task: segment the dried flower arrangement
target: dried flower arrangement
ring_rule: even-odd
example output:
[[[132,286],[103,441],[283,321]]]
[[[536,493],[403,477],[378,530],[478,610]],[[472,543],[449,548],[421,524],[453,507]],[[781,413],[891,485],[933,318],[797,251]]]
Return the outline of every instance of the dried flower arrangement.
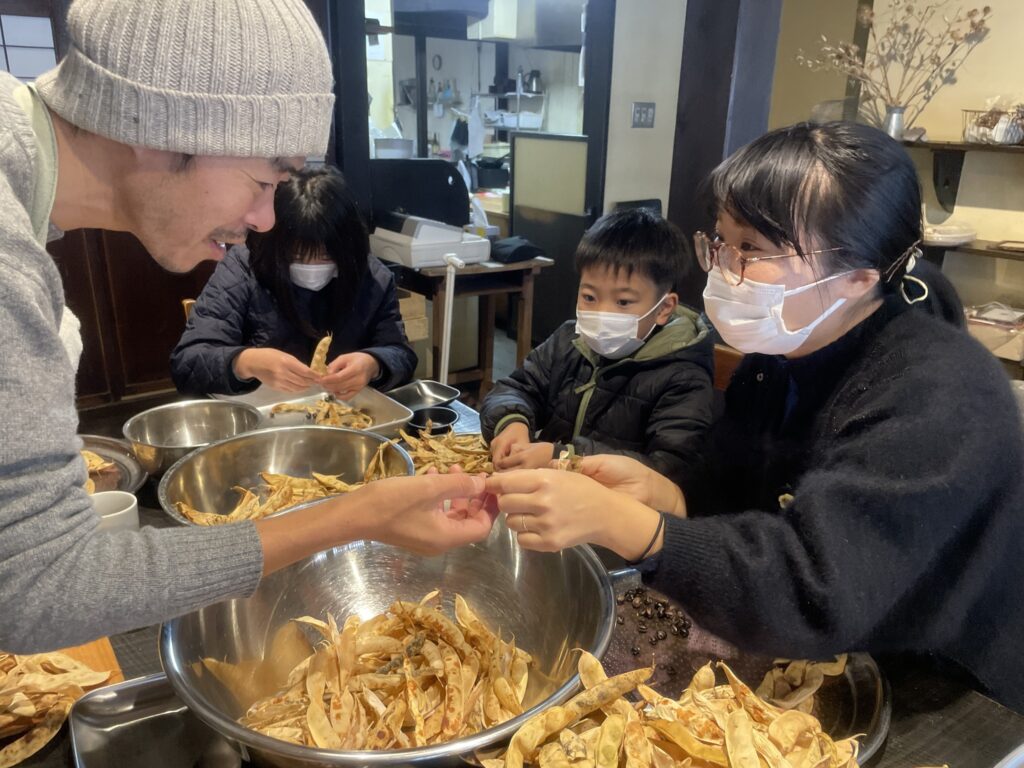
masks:
[[[863,120],[877,126],[882,126],[888,108],[905,107],[904,126],[909,127],[940,89],[956,82],[956,73],[969,55],[987,37],[992,10],[990,6],[945,14],[951,0],[921,3],[910,0],[889,0],[889,10],[884,15],[867,6],[860,6],[857,23],[868,30],[868,44],[864,52],[853,43],[831,41],[823,35],[818,56],[812,57],[800,52],[797,61],[815,71],[837,71],[860,83],[860,113]]]

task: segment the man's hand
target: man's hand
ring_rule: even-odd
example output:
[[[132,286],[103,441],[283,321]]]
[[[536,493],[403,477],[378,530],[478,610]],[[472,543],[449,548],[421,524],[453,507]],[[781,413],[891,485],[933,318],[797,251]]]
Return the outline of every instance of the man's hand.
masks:
[[[455,471],[444,474],[433,474],[409,477],[399,477],[376,481],[349,495],[361,499],[360,510],[364,517],[362,537],[397,546],[421,554],[432,555],[487,538],[497,512],[493,499],[488,499],[483,478]]]

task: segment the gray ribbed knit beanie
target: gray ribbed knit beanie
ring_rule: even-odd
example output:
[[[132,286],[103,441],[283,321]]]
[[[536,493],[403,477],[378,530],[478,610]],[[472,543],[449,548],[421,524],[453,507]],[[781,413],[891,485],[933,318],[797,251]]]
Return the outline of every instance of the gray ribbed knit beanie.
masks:
[[[322,155],[326,152],[333,105],[331,65],[323,37],[303,0],[74,0],[68,14],[69,50],[58,66],[36,79],[37,90],[50,108],[73,125],[119,142],[196,155],[275,157]]]

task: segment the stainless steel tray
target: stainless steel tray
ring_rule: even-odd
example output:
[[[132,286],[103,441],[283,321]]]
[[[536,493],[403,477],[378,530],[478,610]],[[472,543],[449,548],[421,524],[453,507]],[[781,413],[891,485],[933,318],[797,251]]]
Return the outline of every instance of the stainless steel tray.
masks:
[[[95,453],[116,466],[116,472],[104,473],[96,478],[96,491],[120,490],[135,493],[142,487],[148,476],[136,459],[129,443],[123,440],[103,436],[83,434],[78,436],[83,440],[83,448]]]
[[[146,766],[150,768],[237,768],[247,764],[227,742],[195,717],[177,697],[163,673],[98,689],[85,695],[74,704],[68,719],[74,764],[79,768],[122,768],[126,766]]]
[[[710,661],[723,660],[747,684],[755,689],[773,664],[773,659],[745,653],[692,622],[686,637],[671,635],[654,646],[649,643],[650,634],[639,630],[637,612],[628,601],[616,605],[616,614],[623,619],[616,627],[609,647],[602,661],[610,676],[636,668],[640,664],[654,664],[655,672],[649,684],[665,696],[678,697],[698,669]],[[813,714],[821,721],[823,730],[835,739],[857,736],[860,743],[858,762],[862,765],[879,750],[888,735],[892,708],[892,700],[888,684],[872,657],[862,652],[848,655],[847,667],[843,675],[829,678],[817,693]],[[630,569],[613,573],[616,597],[624,597],[626,592],[643,586],[637,571]],[[648,587],[643,596],[685,613],[679,603]],[[718,672],[719,682],[725,683],[724,674]],[[633,648],[639,649],[639,655],[634,655]]]
[[[318,388],[299,393],[283,393],[263,386],[251,393],[237,396],[216,395],[216,399],[223,399],[246,403],[257,408],[264,416],[261,427],[274,427],[308,425],[312,423],[301,413],[270,414],[274,405],[285,403],[294,404],[314,404],[329,396]],[[405,426],[413,415],[410,409],[371,387],[366,387],[344,403],[368,413],[375,423],[367,430],[389,438],[399,437],[399,429]]]
[[[431,380],[417,380],[387,392],[388,397],[412,410],[440,405],[447,405],[457,398],[460,393],[459,389]]]

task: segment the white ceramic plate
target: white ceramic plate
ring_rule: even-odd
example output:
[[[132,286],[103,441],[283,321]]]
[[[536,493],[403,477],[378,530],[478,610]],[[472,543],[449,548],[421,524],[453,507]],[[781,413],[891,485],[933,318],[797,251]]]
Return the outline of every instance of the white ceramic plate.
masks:
[[[923,243],[928,246],[953,246],[965,244],[976,239],[977,235],[975,230],[967,226],[955,224],[945,224],[941,225],[929,225],[924,228]]]

